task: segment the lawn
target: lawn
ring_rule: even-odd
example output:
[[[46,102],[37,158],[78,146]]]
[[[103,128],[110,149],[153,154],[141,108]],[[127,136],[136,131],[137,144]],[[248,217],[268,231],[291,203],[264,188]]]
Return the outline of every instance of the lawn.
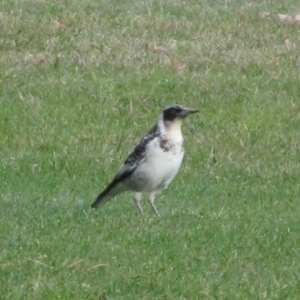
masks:
[[[300,13],[298,0],[237,1],[179,0],[120,1],[72,0],[2,0],[0,4],[0,187],[0,299],[287,299],[300,299],[300,207],[299,203],[300,147],[300,24],[285,24],[276,15]],[[155,203],[162,216],[158,219],[144,198],[145,215],[140,215],[129,192],[118,196],[96,211],[89,207],[98,194],[111,180],[120,165],[143,134],[152,127],[162,109],[173,102],[199,109],[199,113],[185,120],[183,127],[186,149],[184,161],[179,173],[168,189],[162,192]],[[272,15],[268,18],[261,18],[264,11]]]

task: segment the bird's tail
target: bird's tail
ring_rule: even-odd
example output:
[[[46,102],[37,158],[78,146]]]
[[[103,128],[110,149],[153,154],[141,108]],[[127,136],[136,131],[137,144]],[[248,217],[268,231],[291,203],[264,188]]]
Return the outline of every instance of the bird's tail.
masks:
[[[91,207],[96,209],[99,205],[103,205],[107,202],[112,198],[118,194],[123,192],[127,190],[125,186],[120,182],[115,182],[113,181],[112,183],[108,185],[106,189],[98,195],[98,196],[92,204]]]

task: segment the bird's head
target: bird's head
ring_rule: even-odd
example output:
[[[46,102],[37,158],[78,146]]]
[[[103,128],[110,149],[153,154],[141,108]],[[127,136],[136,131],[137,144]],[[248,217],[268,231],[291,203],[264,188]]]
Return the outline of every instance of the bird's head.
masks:
[[[194,109],[189,108],[179,105],[175,104],[175,105],[168,106],[168,107],[164,109],[162,114],[164,123],[165,122],[174,122],[179,121],[179,122],[186,117],[191,114],[196,113],[199,111]]]

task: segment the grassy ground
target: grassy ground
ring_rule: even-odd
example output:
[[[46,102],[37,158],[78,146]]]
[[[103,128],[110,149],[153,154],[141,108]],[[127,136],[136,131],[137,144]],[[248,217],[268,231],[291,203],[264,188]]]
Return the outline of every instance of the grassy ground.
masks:
[[[280,23],[276,18],[276,13],[300,13],[298,1],[210,1],[206,0],[94,1],[64,1],[13,0],[0,2],[0,202],[0,299],[299,299],[300,289],[299,183],[300,163],[300,86],[299,66],[300,26]],[[158,219],[144,200],[145,216],[140,216],[129,194],[121,195],[96,212],[90,209],[91,202],[112,178],[120,164],[141,136],[151,127],[162,108],[173,103],[178,103],[200,109],[200,113],[187,119],[183,128],[186,138],[186,156],[180,172],[174,182],[157,199],[156,204],[163,217]],[[272,13],[271,19],[261,19],[262,10]]]

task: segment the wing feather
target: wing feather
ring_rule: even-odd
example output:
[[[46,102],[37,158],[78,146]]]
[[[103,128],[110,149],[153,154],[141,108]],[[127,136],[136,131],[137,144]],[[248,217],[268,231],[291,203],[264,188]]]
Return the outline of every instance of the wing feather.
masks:
[[[93,208],[95,208],[99,205],[105,203],[116,195],[128,189],[123,185],[122,186],[122,181],[133,174],[133,173],[138,167],[145,159],[146,155],[146,151],[148,143],[159,135],[159,130],[156,124],[149,133],[143,137],[134,149],[129,155],[122,166],[119,169],[116,175],[113,180],[106,188],[103,192],[101,192],[92,205]]]
[[[140,164],[145,160],[146,154],[146,150],[147,146],[149,143],[151,141],[159,135],[158,125],[155,125],[150,132],[141,139],[134,149],[129,155],[122,166],[119,169],[114,179],[118,179],[122,180],[131,175]]]

